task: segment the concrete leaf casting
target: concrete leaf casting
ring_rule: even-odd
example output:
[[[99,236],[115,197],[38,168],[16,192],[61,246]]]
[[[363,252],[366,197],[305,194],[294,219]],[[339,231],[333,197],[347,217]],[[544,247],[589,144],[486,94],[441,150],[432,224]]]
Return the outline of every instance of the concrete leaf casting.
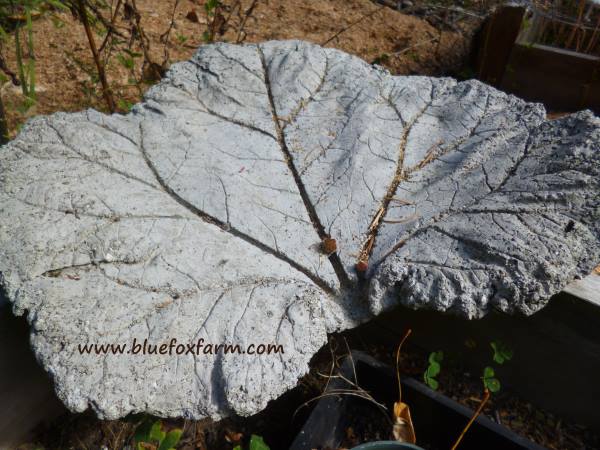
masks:
[[[421,77],[395,77],[350,55],[302,42],[289,41],[239,46],[220,44],[203,46],[190,61],[176,64],[129,114],[108,116],[92,110],[31,119],[16,139],[0,150],[0,283],[16,314],[28,314],[33,350],[54,379],[58,395],[73,412],[93,408],[100,417],[113,419],[135,412],[195,418],[253,414],[294,385],[330,332],[352,327],[397,304],[448,311],[470,318],[481,317],[492,309],[532,315],[571,280],[588,272],[600,259],[599,231],[600,120],[585,112],[546,122],[543,107],[509,96],[479,82]],[[159,344],[175,339],[179,343],[248,344],[282,344],[285,353],[259,356],[246,354],[188,355],[80,355],[79,344],[130,344],[134,339]],[[330,237],[336,240],[337,252],[326,256],[320,242]]]

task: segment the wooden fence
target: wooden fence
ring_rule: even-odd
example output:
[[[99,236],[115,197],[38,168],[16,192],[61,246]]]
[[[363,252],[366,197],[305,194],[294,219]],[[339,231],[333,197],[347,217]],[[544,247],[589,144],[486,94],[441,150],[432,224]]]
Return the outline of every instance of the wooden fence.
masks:
[[[477,54],[477,64],[478,78],[505,91],[530,101],[543,102],[549,109],[559,111],[572,111],[589,108],[600,114],[600,57],[529,42],[525,39],[518,39],[526,10],[522,7],[510,6],[501,9],[487,21],[480,36]]]

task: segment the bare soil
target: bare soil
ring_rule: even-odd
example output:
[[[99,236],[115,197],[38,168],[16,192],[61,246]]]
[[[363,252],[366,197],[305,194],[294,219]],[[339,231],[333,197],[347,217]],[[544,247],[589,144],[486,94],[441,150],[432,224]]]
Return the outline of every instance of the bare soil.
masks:
[[[245,25],[244,43],[276,39],[300,39],[341,49],[371,62],[376,60],[395,74],[415,74],[436,75],[452,73],[460,68],[470,50],[470,35],[474,28],[472,20],[463,30],[438,30],[421,18],[407,15],[368,0],[340,0],[318,1],[290,0],[261,0]],[[96,74],[83,26],[68,12],[60,12],[53,18],[46,14],[34,21],[34,33],[38,102],[25,112],[22,107],[23,98],[18,87],[7,81],[0,91],[4,102],[11,136],[15,135],[19,127],[28,117],[60,111],[77,111],[91,107],[106,111],[99,83],[91,78]],[[137,0],[137,6],[141,15],[141,25],[150,42],[150,54],[154,60],[161,62],[164,55],[164,46],[160,39],[174,17],[174,25],[167,44],[170,63],[188,59],[203,42],[202,35],[208,26],[202,1],[182,0],[173,14],[174,0]],[[133,82],[132,78],[140,76],[141,60],[136,59],[136,66],[132,72],[122,66],[114,54],[107,66],[107,77],[121,111],[125,112],[129,105],[138,101],[150,84]],[[232,24],[218,40],[233,42],[238,41],[239,22]],[[12,42],[7,42],[4,52],[8,66],[16,72],[16,65]],[[189,19],[191,11],[196,13],[198,23]],[[124,18],[119,14],[116,25],[122,25]],[[102,42],[104,36],[96,35],[97,46]],[[141,52],[139,45],[133,44],[132,51]],[[243,0],[244,7],[248,6],[250,0]]]

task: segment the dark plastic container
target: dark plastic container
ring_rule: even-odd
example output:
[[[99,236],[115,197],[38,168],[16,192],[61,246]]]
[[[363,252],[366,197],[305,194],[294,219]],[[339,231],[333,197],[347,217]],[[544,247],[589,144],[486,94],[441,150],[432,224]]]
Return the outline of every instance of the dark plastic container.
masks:
[[[417,439],[417,447],[394,442],[376,442],[360,444],[355,450],[400,449],[449,450],[473,414],[472,410],[433,390],[415,379],[404,377],[402,381],[403,396],[402,400],[409,405]],[[326,396],[320,399],[300,432],[290,447],[291,450],[305,450],[329,448],[338,449],[343,442],[348,429],[355,427],[355,419],[359,416],[376,423],[388,420],[385,414],[372,403],[357,396]],[[468,431],[460,445],[460,450],[544,450],[544,448],[513,432],[484,416],[479,416]],[[385,404],[389,414],[397,397],[397,382],[395,370],[384,364],[361,352],[353,351],[352,356],[359,386],[370,393],[376,401]],[[354,374],[350,358],[346,358],[340,370],[347,379],[354,379]],[[348,386],[342,379],[332,379],[328,389],[348,389]],[[381,436],[381,439],[391,439],[391,436]]]

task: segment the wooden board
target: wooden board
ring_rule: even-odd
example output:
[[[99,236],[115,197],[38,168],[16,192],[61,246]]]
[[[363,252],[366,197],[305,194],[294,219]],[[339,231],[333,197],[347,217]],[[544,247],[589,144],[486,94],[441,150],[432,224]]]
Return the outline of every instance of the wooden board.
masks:
[[[566,293],[594,304],[600,306],[600,275],[595,272],[592,274],[581,280],[577,280],[568,285],[563,291]]]
[[[487,20],[476,41],[476,63],[478,79],[529,101],[542,102],[547,108],[559,111],[574,111],[588,108],[600,113],[600,57],[528,42],[528,31],[521,30],[525,8],[521,6],[506,6],[501,8]]]
[[[513,48],[500,85],[501,89],[514,94],[529,101],[537,101],[542,102],[549,108],[565,111],[578,110],[588,108],[600,111],[600,81],[598,74],[600,67],[600,58],[541,45],[531,45],[515,44]]]
[[[512,49],[520,30],[523,17],[525,13],[525,8],[521,6],[504,6],[486,20],[480,33],[477,38],[478,42],[476,55],[477,77],[480,80],[497,87],[501,83]]]

